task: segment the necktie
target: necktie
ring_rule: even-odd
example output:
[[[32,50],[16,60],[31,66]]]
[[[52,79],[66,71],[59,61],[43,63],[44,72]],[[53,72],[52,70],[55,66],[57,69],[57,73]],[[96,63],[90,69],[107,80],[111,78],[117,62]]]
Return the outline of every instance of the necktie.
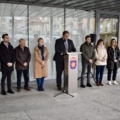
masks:
[[[68,50],[68,46],[67,42],[65,42],[66,52],[67,54]]]

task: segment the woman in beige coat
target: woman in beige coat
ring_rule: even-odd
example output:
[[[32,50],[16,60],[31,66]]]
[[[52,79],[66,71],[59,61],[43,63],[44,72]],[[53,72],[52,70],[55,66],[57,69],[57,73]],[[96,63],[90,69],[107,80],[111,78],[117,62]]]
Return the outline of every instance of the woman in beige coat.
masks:
[[[34,76],[36,79],[38,87],[38,91],[44,91],[43,85],[44,83],[44,78],[48,76],[48,70],[47,66],[48,54],[47,47],[44,46],[44,42],[42,38],[39,38],[38,40],[38,44],[34,49]]]

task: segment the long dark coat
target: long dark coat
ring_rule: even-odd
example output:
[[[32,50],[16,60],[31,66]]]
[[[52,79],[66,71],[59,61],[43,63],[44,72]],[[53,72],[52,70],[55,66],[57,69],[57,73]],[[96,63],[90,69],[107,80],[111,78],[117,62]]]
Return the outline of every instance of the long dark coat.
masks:
[[[107,50],[108,57],[107,60],[107,68],[110,69],[114,69],[114,67],[117,67],[118,69],[119,65],[120,52],[118,47],[116,47],[115,52],[116,56],[116,60],[118,60],[118,62],[116,63],[114,63],[114,51],[112,47],[108,47]]]
[[[13,67],[14,65],[15,57],[13,46],[9,43],[8,48],[5,46],[3,40],[0,45],[0,55],[1,67],[1,71],[4,72],[10,72],[14,70],[14,67]],[[13,63],[13,64],[13,66],[9,67],[8,67],[7,63],[9,62]]]

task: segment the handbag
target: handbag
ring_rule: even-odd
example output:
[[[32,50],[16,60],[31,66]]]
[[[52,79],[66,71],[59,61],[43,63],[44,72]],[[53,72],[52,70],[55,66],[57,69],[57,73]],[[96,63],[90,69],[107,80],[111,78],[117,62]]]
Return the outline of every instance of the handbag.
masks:
[[[95,69],[96,69],[96,64],[95,64],[97,60],[98,59],[95,59],[92,65],[92,68]],[[98,50],[96,48],[96,50],[98,54]]]
[[[96,63],[95,65],[96,61],[97,60],[95,60],[92,65],[92,68],[95,69],[96,69]]]

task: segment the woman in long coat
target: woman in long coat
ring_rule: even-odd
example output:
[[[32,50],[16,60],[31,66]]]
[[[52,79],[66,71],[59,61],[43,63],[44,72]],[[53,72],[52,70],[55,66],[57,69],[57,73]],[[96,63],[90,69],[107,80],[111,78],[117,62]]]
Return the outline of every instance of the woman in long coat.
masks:
[[[111,78],[112,77],[113,82],[116,86],[118,83],[116,81],[117,72],[119,65],[119,60],[120,54],[119,49],[117,45],[117,43],[115,39],[111,39],[111,43],[109,47],[107,49],[108,57],[107,61],[108,75],[107,80],[108,78],[108,84],[111,85],[112,85]],[[113,76],[112,74],[113,72]]]
[[[43,85],[44,83],[44,78],[48,76],[47,59],[48,61],[48,52],[47,47],[44,46],[44,42],[42,38],[39,38],[38,40],[38,44],[34,49],[34,76],[36,79],[38,87],[38,91],[44,91]]]

